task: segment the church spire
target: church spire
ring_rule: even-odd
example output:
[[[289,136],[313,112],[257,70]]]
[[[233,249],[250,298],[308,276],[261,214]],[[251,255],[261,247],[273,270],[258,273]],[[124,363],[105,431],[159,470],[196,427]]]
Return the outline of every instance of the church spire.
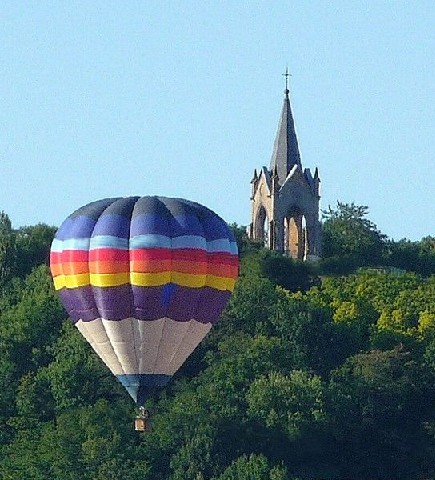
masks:
[[[270,164],[270,171],[277,169],[279,182],[282,185],[293,166],[298,165],[302,168],[296,133],[289,99],[288,78],[290,75],[287,68],[286,73],[282,75],[286,76],[286,87],[284,91],[284,102],[279,123],[272,156]]]

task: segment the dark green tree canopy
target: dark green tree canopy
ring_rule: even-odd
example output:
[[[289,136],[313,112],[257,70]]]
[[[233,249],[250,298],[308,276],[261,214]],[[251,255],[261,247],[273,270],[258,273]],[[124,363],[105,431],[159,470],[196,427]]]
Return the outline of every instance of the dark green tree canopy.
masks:
[[[386,236],[382,234],[374,223],[367,218],[368,212],[368,207],[355,205],[353,202],[349,204],[338,202],[336,209],[329,208],[323,212],[324,223],[323,224],[323,255],[326,257],[333,257],[348,256],[355,259],[362,265],[378,265],[381,261],[385,244]]]

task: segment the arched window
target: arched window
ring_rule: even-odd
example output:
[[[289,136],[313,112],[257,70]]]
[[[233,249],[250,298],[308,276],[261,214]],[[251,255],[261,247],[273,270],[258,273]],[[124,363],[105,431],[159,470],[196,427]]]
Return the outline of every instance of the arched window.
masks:
[[[262,241],[265,247],[270,247],[269,243],[270,241],[269,224],[269,220],[265,208],[262,206],[260,206],[257,212],[256,220],[255,225],[255,239]]]
[[[289,212],[289,213],[284,219],[284,237],[283,239],[284,253],[289,256],[296,259],[304,259],[306,255],[306,220],[301,210],[294,206]]]

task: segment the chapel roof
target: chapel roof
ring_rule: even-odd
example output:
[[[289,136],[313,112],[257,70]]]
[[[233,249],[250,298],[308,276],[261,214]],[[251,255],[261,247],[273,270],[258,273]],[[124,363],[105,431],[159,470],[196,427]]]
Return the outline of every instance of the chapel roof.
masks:
[[[284,101],[282,109],[277,132],[270,164],[270,171],[277,171],[279,184],[283,184],[288,174],[295,165],[299,165],[302,168],[298,144],[289,96],[289,91],[287,87],[284,91]]]

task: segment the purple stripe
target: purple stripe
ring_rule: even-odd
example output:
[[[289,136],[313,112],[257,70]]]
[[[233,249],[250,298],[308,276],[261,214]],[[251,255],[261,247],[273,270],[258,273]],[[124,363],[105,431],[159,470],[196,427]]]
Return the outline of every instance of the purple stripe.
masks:
[[[98,220],[95,226],[93,231],[92,236],[101,235],[110,235],[122,238],[129,238],[130,234],[130,219],[117,214],[103,214]]]
[[[79,288],[71,289],[62,288],[62,289],[58,291],[62,302],[69,315],[74,323],[80,319],[88,321],[98,318],[99,314],[98,310],[96,306],[94,297],[91,286],[87,286]]]
[[[160,235],[171,236],[171,233],[169,227],[168,218],[159,214],[153,214],[149,213],[132,217],[130,229],[130,236],[133,237],[138,235],[149,234],[156,234]]]
[[[208,287],[204,287],[200,289],[200,297],[194,318],[201,323],[212,323],[213,325],[217,322],[231,295],[231,292],[218,290]]]
[[[169,222],[169,226],[171,233],[171,237],[176,237],[186,235],[196,235],[203,236],[204,232],[202,226],[200,222],[196,216],[191,214],[186,214],[182,215],[177,215],[170,217]]]
[[[166,304],[165,286],[151,287],[144,287],[132,286],[131,288],[133,293],[135,318],[142,320],[155,320],[164,317],[167,309]]]
[[[72,219],[70,217],[66,219],[58,230],[55,237],[60,240],[75,238],[89,238],[91,235],[93,230],[96,223],[96,220],[86,216],[79,216]]]
[[[202,220],[203,234],[207,241],[210,241],[218,239],[232,239],[232,235],[227,225],[221,218],[216,215],[210,215]]]
[[[75,289],[61,289],[59,293],[67,311],[74,322],[78,320],[89,321],[101,317],[111,320],[120,320],[124,318],[132,317],[145,321],[155,320],[159,318],[168,317],[176,321],[188,321],[192,318],[202,323],[216,323],[230,296],[230,292],[221,291],[208,287],[198,289],[176,286],[172,290],[169,300],[166,286],[154,287],[140,287],[124,285],[116,287],[92,287],[88,286]]]
[[[195,317],[201,289],[196,289],[175,285],[169,302],[167,312],[167,317],[179,321],[188,321]]]
[[[122,286],[110,287],[92,287],[92,289],[99,315],[103,318],[111,320],[118,320],[134,316],[134,307],[132,291],[130,285],[120,285]]]

